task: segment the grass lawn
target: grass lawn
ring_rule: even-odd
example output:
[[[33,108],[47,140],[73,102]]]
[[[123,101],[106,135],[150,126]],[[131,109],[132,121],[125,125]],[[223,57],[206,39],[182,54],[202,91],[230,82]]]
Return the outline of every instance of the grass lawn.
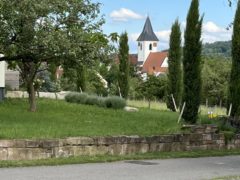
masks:
[[[144,108],[140,108],[140,112],[126,112],[122,110],[118,110],[106,109],[93,106],[80,105],[67,103],[65,101],[61,101],[42,99],[38,99],[37,104],[39,110],[35,113],[27,112],[28,104],[26,99],[10,99],[0,104],[0,138],[3,139],[42,138],[60,138],[78,136],[97,136],[120,135],[154,135],[171,133],[180,132],[180,125],[177,124],[178,114],[173,112],[156,110]]]
[[[226,108],[222,108],[215,106],[217,107],[208,107],[208,108],[205,106],[201,106],[200,109],[202,115],[207,115],[209,111],[211,111],[215,114],[220,115],[226,115]],[[153,101],[151,102],[151,106],[150,108],[152,109],[164,111],[170,111],[167,108],[166,103],[161,102],[157,101]],[[132,106],[142,108],[148,108],[148,101],[143,101],[145,100],[140,101],[130,100],[127,102],[129,106]]]

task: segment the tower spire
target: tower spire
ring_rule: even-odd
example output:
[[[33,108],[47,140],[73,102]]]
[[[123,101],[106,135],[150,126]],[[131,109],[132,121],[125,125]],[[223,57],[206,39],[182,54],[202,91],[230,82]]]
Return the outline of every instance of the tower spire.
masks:
[[[153,30],[149,16],[148,14],[143,30],[141,34],[138,38],[137,41],[159,41],[156,35]]]

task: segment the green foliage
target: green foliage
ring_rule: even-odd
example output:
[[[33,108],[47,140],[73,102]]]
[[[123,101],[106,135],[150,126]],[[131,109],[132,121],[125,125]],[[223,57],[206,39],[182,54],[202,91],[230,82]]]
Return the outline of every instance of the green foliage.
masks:
[[[126,100],[124,100],[124,99],[117,96],[113,96],[111,97],[107,97],[105,101],[106,107],[108,108],[119,109],[123,109],[126,105]]]
[[[230,58],[231,56],[231,52],[232,48],[231,45],[231,41],[218,41],[220,42],[208,43],[204,44],[203,47],[202,51],[202,55],[207,56],[216,56],[220,58],[224,57],[226,58]]]
[[[184,83],[183,92],[183,98],[182,102],[186,103],[185,109],[183,114],[183,118],[186,122],[191,123],[196,123],[198,116],[198,112],[201,100],[201,83],[202,85],[201,76],[201,50],[202,46],[201,39],[202,24],[203,18],[199,18],[199,0],[192,0],[191,6],[187,18],[187,23],[185,33],[185,38],[183,56],[184,54],[183,61],[183,68],[184,72],[183,85]]]
[[[167,94],[168,96],[167,101],[167,105],[170,110],[175,111],[174,103],[173,103],[171,95],[173,95],[177,107],[179,107],[181,99],[182,93],[182,78],[181,59],[182,54],[181,51],[181,34],[180,25],[178,21],[178,20],[173,24],[170,39],[170,43],[169,56],[168,81]]]
[[[0,1],[0,36],[1,52],[5,56],[0,58],[0,61],[9,61],[12,67],[19,67],[24,84],[29,94],[30,111],[36,111],[35,92],[33,85],[37,73],[41,70],[41,65],[44,64],[46,69],[53,65],[58,66],[64,63],[64,67],[75,67],[82,62],[85,64],[89,64],[93,63],[94,59],[97,55],[102,47],[107,43],[105,36],[101,33],[100,28],[104,21],[99,15],[99,3],[93,3],[88,0],[74,0],[70,1],[54,0],[44,0],[40,1],[32,0],[13,0],[9,1]]]
[[[119,42],[119,74],[118,81],[120,90],[122,97],[126,99],[128,98],[129,88],[129,54],[128,37],[127,33],[126,32],[122,34],[121,34]]]
[[[70,93],[65,96],[65,100],[68,102],[82,104],[86,104],[88,97],[89,96],[85,93],[81,93],[73,92],[74,93]]]
[[[109,108],[116,109],[123,109],[126,105],[126,100],[122,98],[115,96],[105,97],[101,97],[94,95],[89,95],[85,93],[81,93],[73,92],[74,93],[70,93],[65,96],[65,100],[68,102],[73,103],[91,105],[96,105],[96,106]]]
[[[38,73],[36,78],[42,81],[42,83],[40,87],[39,86],[39,91],[44,92],[59,92],[60,90],[60,85],[58,81],[53,79],[51,76],[53,75],[48,71],[43,71],[39,73]]]
[[[202,79],[202,100],[203,104],[206,100],[208,100],[208,104],[209,106],[220,105],[226,106],[227,104],[228,88],[230,77],[231,65],[231,61],[224,58],[216,57],[205,57],[203,58]]]
[[[98,105],[99,103],[99,97],[94,95],[91,95],[87,97],[86,100],[85,104],[90,105]],[[83,104],[85,103],[80,103]]]
[[[240,116],[240,72],[240,29],[239,30],[240,22],[240,1],[238,1],[238,3],[235,18],[233,26],[232,46],[232,67],[230,80],[229,91],[229,103],[233,104],[232,105],[232,107],[231,116],[239,118]]]
[[[159,100],[164,98],[166,91],[167,83],[167,79],[165,75],[157,77],[153,75],[149,75],[147,78],[147,80],[140,83],[138,88],[137,89],[138,95],[139,97],[137,98],[145,98],[149,101],[156,99],[158,99]]]

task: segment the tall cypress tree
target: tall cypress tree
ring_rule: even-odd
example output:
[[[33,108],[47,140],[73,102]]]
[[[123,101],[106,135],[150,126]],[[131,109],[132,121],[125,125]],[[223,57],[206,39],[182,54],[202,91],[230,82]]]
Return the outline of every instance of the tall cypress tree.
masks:
[[[179,20],[176,20],[172,27],[172,29],[170,37],[170,41],[169,58],[169,66],[168,71],[169,69],[168,80],[168,90],[167,88],[168,94],[167,105],[170,110],[175,111],[175,107],[173,102],[172,97],[173,96],[175,100],[176,105],[178,108],[181,100],[182,90],[182,79],[181,60],[181,34],[180,25],[178,21]]]
[[[232,66],[230,83],[229,88],[229,103],[232,103],[232,107],[231,116],[235,117],[239,117],[240,115],[240,1],[238,1],[237,10],[235,16],[233,27],[232,46]]]
[[[202,45],[201,38],[202,28],[202,24],[203,18],[200,18],[199,11],[199,0],[192,0],[192,2],[188,13],[185,34],[185,41],[183,55],[183,68],[184,72],[183,85],[184,83],[183,92],[183,99],[182,101],[186,103],[185,109],[183,113],[183,117],[186,122],[194,124],[197,121],[199,108],[201,99],[201,53]]]
[[[126,31],[125,33],[121,34],[119,42],[119,56],[118,54],[119,60],[119,75],[118,79],[120,91],[123,98],[127,98],[128,97],[129,87],[129,52],[128,39],[128,35]]]

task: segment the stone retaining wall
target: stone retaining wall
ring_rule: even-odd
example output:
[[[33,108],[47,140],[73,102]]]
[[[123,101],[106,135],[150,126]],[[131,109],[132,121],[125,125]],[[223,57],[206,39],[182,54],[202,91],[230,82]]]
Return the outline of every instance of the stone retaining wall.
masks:
[[[202,127],[192,127],[192,133],[175,134],[154,136],[149,137],[129,136],[105,137],[81,137],[61,139],[45,140],[0,140],[0,160],[26,160],[50,158],[89,155],[102,155],[106,154],[115,155],[122,155],[138,153],[157,152],[182,151],[203,150],[235,149],[240,148],[240,135],[236,135],[231,142],[225,144],[225,139],[223,134],[216,134],[217,128],[216,126],[206,126]]]

